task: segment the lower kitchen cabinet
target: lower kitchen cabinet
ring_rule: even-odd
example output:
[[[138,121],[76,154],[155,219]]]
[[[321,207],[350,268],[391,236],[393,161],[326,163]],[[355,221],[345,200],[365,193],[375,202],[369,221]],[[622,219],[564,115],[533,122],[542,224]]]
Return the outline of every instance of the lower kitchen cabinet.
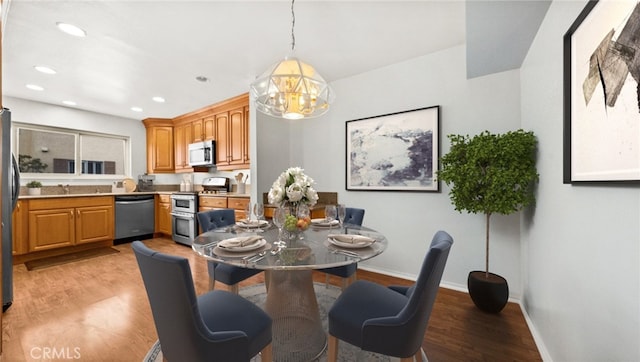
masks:
[[[156,217],[155,224],[156,228],[155,232],[170,236],[172,235],[172,225],[171,206],[171,202],[170,195],[166,194],[161,194],[156,196]]]
[[[249,197],[228,197],[227,200],[228,208],[234,209],[235,213],[236,220],[245,219],[247,216],[245,210],[250,201]]]
[[[13,210],[12,229],[12,255],[21,255],[28,252],[28,228],[26,227],[28,220],[27,221],[28,211],[28,202],[24,202],[19,200],[16,205],[15,209]]]
[[[52,198],[30,200],[28,210],[28,251],[32,252],[77,245],[107,240],[114,240],[114,200],[112,196],[102,197]]]

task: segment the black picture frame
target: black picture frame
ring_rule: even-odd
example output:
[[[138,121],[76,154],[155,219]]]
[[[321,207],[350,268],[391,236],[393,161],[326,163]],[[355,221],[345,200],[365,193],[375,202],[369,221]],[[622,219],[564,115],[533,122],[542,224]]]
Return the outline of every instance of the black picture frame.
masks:
[[[564,103],[563,116],[563,183],[568,184],[635,183],[640,182],[640,93],[640,39],[637,35],[640,30],[640,4],[635,0],[613,2],[590,0],[565,34],[563,40]]]
[[[431,106],[422,108],[370,117],[347,121],[345,126],[346,140],[346,166],[345,189],[352,191],[398,191],[421,192],[440,192],[440,184],[437,178],[440,154],[440,106]]]

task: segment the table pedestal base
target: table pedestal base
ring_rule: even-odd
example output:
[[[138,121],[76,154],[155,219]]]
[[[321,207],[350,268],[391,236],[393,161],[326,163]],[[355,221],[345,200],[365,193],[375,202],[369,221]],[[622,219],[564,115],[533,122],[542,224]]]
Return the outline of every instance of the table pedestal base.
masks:
[[[327,338],[321,322],[315,292],[313,287],[312,270],[291,270],[285,271],[271,270],[268,277],[269,283],[265,308],[273,321],[272,329],[273,339],[273,360],[280,362],[292,362],[311,361],[317,359],[326,349]]]

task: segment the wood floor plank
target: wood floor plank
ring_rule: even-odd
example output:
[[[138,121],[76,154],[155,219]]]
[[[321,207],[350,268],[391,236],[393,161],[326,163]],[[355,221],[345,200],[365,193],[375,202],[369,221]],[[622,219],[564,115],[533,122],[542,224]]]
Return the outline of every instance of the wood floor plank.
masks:
[[[23,264],[14,266],[14,303],[3,316],[3,361],[41,361],[46,351],[60,353],[57,360],[72,359],[77,350],[82,361],[141,361],[157,338],[149,304],[130,243],[114,246],[121,252],[28,272]],[[440,288],[423,345],[429,361],[541,361],[540,356],[518,305],[511,303],[499,314],[486,314],[475,307],[466,293]],[[148,246],[162,252],[186,257],[190,260],[196,293],[205,293],[208,285],[206,262],[189,248],[168,239],[158,238],[144,241]],[[409,285],[413,282],[358,269],[358,279],[366,279],[385,285]],[[241,283],[241,287],[264,282],[264,272]],[[324,282],[325,274],[314,273],[314,281]],[[340,281],[332,276],[331,283],[340,286]],[[225,285],[217,283],[215,288],[226,289]]]

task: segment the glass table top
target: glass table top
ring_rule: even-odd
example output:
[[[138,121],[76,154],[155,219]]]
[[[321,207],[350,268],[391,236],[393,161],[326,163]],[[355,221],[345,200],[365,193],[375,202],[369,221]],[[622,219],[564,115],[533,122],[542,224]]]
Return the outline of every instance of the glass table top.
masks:
[[[269,270],[295,270],[328,268],[346,265],[369,259],[382,253],[387,248],[387,240],[384,235],[368,227],[346,224],[342,226],[324,227],[312,226],[300,233],[298,237],[286,241],[286,247],[281,248],[275,243],[280,239],[289,239],[279,237],[278,229],[270,223],[265,227],[245,228],[235,225],[208,231],[196,237],[192,245],[193,250],[200,255],[210,260],[250,268]],[[255,245],[260,247],[243,247],[239,249],[222,248],[228,244],[228,239],[241,240],[251,236],[259,236],[265,241],[259,240]],[[351,235],[357,240],[359,235],[376,240],[369,245],[363,247],[357,244],[350,245]],[[345,242],[341,243],[329,238],[340,234]],[[284,236],[288,235],[285,230]]]

